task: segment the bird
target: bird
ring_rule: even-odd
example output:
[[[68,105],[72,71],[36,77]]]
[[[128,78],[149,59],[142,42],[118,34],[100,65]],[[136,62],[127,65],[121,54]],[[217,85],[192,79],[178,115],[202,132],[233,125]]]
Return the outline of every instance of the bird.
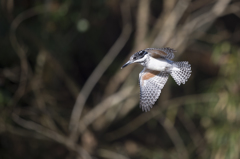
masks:
[[[169,75],[171,75],[175,81],[179,86],[186,83],[191,75],[191,65],[186,61],[175,62],[173,61],[175,50],[166,46],[165,48],[149,48],[139,51],[135,53],[130,57],[129,61],[124,64],[121,68],[122,69],[129,65],[133,63],[138,63],[144,67],[142,71],[139,74],[140,97],[140,103],[139,105],[142,110],[146,112],[150,110],[153,106],[159,97],[163,88],[166,83],[168,79]]]

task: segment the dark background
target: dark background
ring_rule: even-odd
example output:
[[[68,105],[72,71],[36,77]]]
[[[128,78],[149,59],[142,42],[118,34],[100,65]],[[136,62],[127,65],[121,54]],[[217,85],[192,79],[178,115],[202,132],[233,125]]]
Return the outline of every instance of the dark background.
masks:
[[[176,159],[199,158],[208,159],[238,159],[240,155],[240,63],[240,1],[234,0],[65,0],[0,0],[0,140],[0,159],[64,158],[69,159],[75,158],[88,159]],[[184,85],[178,86],[171,77],[163,89],[159,99],[151,111],[146,113],[139,108],[139,96],[138,75],[143,66],[135,64],[129,66],[121,70],[120,68],[134,52],[151,47],[170,47],[178,50],[173,61],[189,61],[192,67],[192,74],[188,82]]]

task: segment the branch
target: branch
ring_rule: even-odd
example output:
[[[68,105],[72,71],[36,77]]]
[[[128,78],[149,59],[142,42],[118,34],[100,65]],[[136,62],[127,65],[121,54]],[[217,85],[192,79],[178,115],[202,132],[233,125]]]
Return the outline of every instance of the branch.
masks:
[[[150,34],[149,39],[152,42],[156,37],[156,36],[159,32],[163,24],[167,19],[168,21],[168,18],[173,9],[176,2],[176,0],[170,0],[172,1],[166,0],[164,0],[163,3],[163,9],[162,13],[161,13],[153,27],[153,28]]]
[[[147,38],[146,37],[148,30],[148,25],[149,15],[150,9],[149,11],[150,0],[140,0],[138,6],[136,22],[136,36],[135,41],[136,45],[138,45],[143,41]]]
[[[13,48],[19,57],[21,66],[21,70],[20,79],[19,85],[13,97],[13,102],[11,105],[14,107],[21,97],[24,95],[27,83],[28,69],[28,64],[26,54],[26,50],[23,46],[19,44],[16,35],[16,30],[20,24],[21,23],[25,20],[34,16],[38,14],[39,13],[35,11],[40,7],[35,7],[23,12],[16,17],[12,22],[10,28],[10,41],[12,45]]]
[[[228,4],[231,0],[218,0],[209,12],[205,12],[205,8],[199,10],[199,16],[194,16],[189,18],[190,20],[184,24],[182,28],[179,28],[177,32],[176,31],[176,36],[171,39],[168,44],[169,45],[175,45],[176,48],[182,47],[181,50],[182,50],[186,47],[188,39],[189,39],[191,34],[192,34],[197,30],[201,28],[203,33],[203,30],[207,30],[211,25],[217,17],[221,16],[224,12],[225,9],[227,8]],[[198,36],[201,36],[199,33]],[[205,25],[208,24],[208,26]],[[204,28],[202,27],[205,26]]]
[[[176,5],[175,7],[166,19],[163,25],[161,30],[160,31],[152,44],[153,47],[162,46],[164,46],[171,37],[175,34],[175,30],[177,26],[177,24],[180,19],[190,3],[190,0],[179,0]]]
[[[159,120],[159,122],[164,128],[168,134],[173,143],[176,148],[178,154],[178,158],[181,159],[185,159],[189,158],[188,152],[178,132],[175,128],[173,124],[169,119],[165,117],[165,119],[163,120]],[[163,117],[165,116],[161,113],[160,112],[161,117]]]
[[[19,117],[17,114],[13,113],[12,118],[14,122],[23,127],[27,129],[35,131],[40,134],[49,138],[59,143],[64,145],[71,150],[76,152],[84,159],[91,159],[91,156],[81,147],[72,142],[66,137],[60,134],[46,128],[38,124],[31,121],[28,121]]]
[[[100,149],[99,151],[98,149],[98,155],[101,157],[111,159],[129,159],[129,158],[125,156],[115,152],[104,149]]]
[[[132,31],[132,29],[131,25],[128,21],[124,26],[122,31],[119,37],[109,51],[95,69],[89,77],[83,87],[78,96],[73,108],[70,121],[69,127],[72,132],[72,134],[76,134],[77,133],[78,125],[79,120],[81,116],[82,110],[90,93],[103,74],[124,46],[128,40]],[[124,14],[129,11],[126,9],[129,7],[122,6],[122,12],[123,16],[127,16]]]
[[[86,128],[89,125],[110,108],[129,98],[133,95],[135,95],[137,94],[136,90],[135,93],[132,93],[132,91],[134,87],[127,87],[117,93],[116,93],[111,96],[107,98],[103,101],[94,107],[89,113],[84,116],[82,120],[81,119],[79,125],[79,130],[81,134]]]
[[[180,113],[178,113],[178,117],[186,129],[189,133],[189,135],[193,142],[197,151],[197,155],[198,153],[203,158],[202,153],[204,151],[203,147],[205,142],[204,139],[198,131],[194,123],[185,111],[180,111]]]
[[[216,96],[213,94],[199,94],[195,95],[191,95],[177,98],[166,101],[162,103],[161,107],[154,107],[150,112],[144,113],[143,113],[122,127],[112,132],[106,134],[107,140],[111,140],[110,141],[118,139],[130,133],[135,130],[139,127],[145,123],[149,120],[157,116],[163,111],[168,108],[178,107],[182,105],[182,104],[186,104],[206,102],[210,102],[217,101]]]
[[[44,9],[44,6],[38,6],[36,7],[35,7],[25,11],[17,16],[13,22],[12,25],[14,26],[13,29],[15,33],[16,28],[18,28],[20,34],[30,40],[30,42],[31,42],[39,48],[39,50],[43,50],[47,55],[47,59],[51,61],[50,65],[56,70],[56,72],[64,81],[69,90],[76,99],[77,97],[79,90],[76,84],[75,83],[67,74],[63,69],[57,60],[51,55],[51,51],[45,47],[43,42],[37,37],[33,36],[35,34],[33,33],[23,26],[19,26],[22,21],[28,19],[23,17],[28,17],[35,16],[41,14],[43,14],[49,11],[48,9]]]
[[[32,132],[25,130],[14,127],[12,125],[5,123],[0,122],[0,133],[4,133],[5,132],[16,135],[26,137],[31,137],[37,139],[47,140],[48,138],[37,133]]]

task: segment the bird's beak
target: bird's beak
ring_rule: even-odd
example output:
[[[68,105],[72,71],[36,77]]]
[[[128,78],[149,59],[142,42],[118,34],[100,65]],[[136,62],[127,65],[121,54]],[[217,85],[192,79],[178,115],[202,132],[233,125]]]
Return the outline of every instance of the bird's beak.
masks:
[[[129,60],[128,62],[124,64],[121,68],[122,69],[130,64],[132,64],[131,60],[130,62]]]

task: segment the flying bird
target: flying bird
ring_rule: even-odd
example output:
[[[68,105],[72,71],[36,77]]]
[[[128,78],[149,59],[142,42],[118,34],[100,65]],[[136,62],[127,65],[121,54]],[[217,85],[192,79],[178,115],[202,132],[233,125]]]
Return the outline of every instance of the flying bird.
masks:
[[[138,51],[131,56],[129,61],[122,66],[121,69],[133,63],[137,63],[141,64],[144,68],[139,74],[140,96],[140,107],[145,112],[149,111],[153,106],[159,97],[162,89],[167,81],[170,74],[178,85],[184,84],[188,80],[191,75],[191,65],[186,61],[177,62],[171,61],[174,57],[175,50],[170,48],[146,48],[148,49]]]

